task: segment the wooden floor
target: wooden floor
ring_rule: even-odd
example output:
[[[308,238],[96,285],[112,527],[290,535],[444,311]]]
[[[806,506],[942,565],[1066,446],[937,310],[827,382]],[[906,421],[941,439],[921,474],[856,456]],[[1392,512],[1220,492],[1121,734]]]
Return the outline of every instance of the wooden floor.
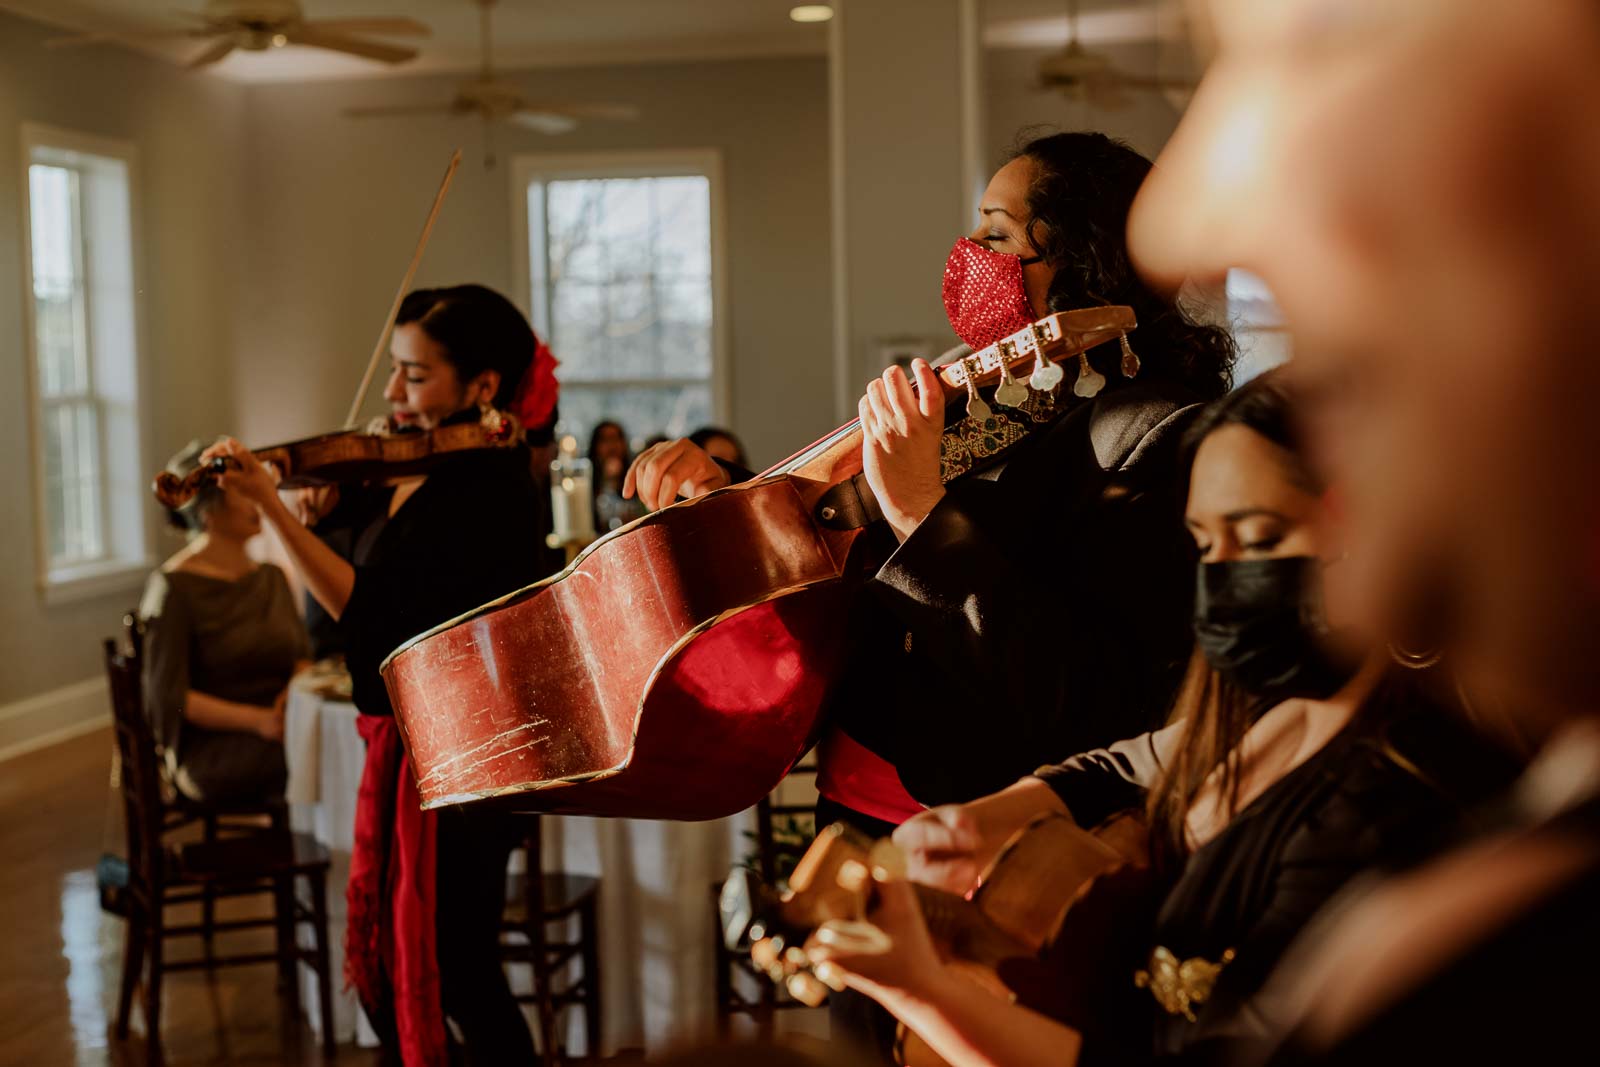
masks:
[[[5,961],[0,980],[0,1065],[99,1067],[146,1062],[141,1006],[136,1000],[132,1036],[121,1043],[110,1037],[121,958],[122,923],[100,911],[92,868],[104,845],[109,810],[118,819],[113,839],[120,848],[120,808],[107,808],[111,738],[109,728],[0,764],[0,940]],[[167,976],[162,1024],[166,1065],[228,1064],[246,1066],[372,1063],[372,1053],[343,1047],[334,1061],[325,1060],[307,1025],[287,1018],[276,990],[276,970],[271,964],[218,970],[212,978],[199,971]],[[271,932],[249,931],[217,944],[271,948]],[[174,941],[172,955],[190,946]]]

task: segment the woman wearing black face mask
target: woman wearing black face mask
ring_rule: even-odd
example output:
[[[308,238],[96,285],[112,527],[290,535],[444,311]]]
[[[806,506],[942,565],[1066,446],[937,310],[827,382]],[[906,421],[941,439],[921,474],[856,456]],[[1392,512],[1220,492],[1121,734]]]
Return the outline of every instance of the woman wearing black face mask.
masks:
[[[1138,947],[1107,961],[1104,988],[1120,992],[1101,1017],[1118,1022],[1091,1037],[1023,1008],[980,999],[938,963],[905,883],[885,883],[880,919],[896,950],[865,956],[846,929],[814,955],[901,1017],[955,1067],[975,1064],[1178,1059],[1201,1061],[1222,1042],[1269,1029],[1279,1009],[1259,992],[1292,937],[1348,878],[1370,865],[1416,858],[1471,803],[1502,785],[1513,772],[1511,761],[1488,749],[1430,688],[1434,672],[1396,663],[1390,648],[1339,624],[1337,555],[1319,485],[1296,450],[1283,391],[1269,375],[1206,409],[1186,439],[1193,458],[1186,522],[1201,552],[1194,622],[1198,647],[1167,728],[1044,769],[1003,792],[967,805],[935,809],[902,825],[894,839],[910,856],[910,878],[964,893],[1010,835],[1038,813],[1055,810],[1090,828],[1126,808],[1144,808],[1165,896]],[[1151,981],[1163,969],[1175,982]],[[1208,991],[1197,975],[1216,976]]]

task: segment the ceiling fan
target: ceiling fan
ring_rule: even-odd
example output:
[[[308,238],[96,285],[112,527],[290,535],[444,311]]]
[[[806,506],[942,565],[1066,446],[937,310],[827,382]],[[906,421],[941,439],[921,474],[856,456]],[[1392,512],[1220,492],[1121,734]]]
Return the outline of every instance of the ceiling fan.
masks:
[[[1107,55],[1086,49],[1080,41],[1078,31],[1078,0],[1069,0],[1068,11],[1069,37],[1063,49],[1041,61],[1038,70],[1039,88],[1062,90],[1063,94],[1108,109],[1120,108],[1131,102],[1128,91],[1192,90],[1194,83],[1184,79],[1135,74],[1117,67]]]
[[[638,118],[638,109],[629,105],[607,104],[572,104],[533,100],[526,97],[515,83],[496,77],[491,62],[491,10],[496,0],[474,0],[480,6],[480,69],[477,77],[460,83],[451,101],[436,104],[414,105],[385,105],[345,108],[343,114],[357,118],[430,114],[479,115],[486,121],[501,119],[541,133],[556,134],[571,131],[584,119],[626,120]]]
[[[365,39],[357,34],[424,37],[432,33],[428,26],[409,18],[364,18],[306,19],[296,0],[207,0],[202,11],[175,13],[190,25],[163,30],[91,33],[50,40],[46,45],[55,47],[126,41],[201,40],[209,42],[184,64],[192,70],[216,63],[235,50],[263,51],[292,44],[333,51],[392,64],[414,58],[416,50]]]

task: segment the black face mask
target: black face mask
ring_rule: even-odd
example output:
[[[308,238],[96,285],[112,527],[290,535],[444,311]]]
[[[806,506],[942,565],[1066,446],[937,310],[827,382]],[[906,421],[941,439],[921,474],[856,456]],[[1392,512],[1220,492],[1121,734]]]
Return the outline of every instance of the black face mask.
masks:
[[[1261,711],[1291,697],[1325,698],[1338,691],[1353,674],[1355,665],[1340,663],[1328,654],[1318,640],[1329,632],[1321,606],[1320,560],[1299,556],[1204,564],[1199,567],[1193,621],[1196,643],[1209,664],[1226,680],[1262,702]]]

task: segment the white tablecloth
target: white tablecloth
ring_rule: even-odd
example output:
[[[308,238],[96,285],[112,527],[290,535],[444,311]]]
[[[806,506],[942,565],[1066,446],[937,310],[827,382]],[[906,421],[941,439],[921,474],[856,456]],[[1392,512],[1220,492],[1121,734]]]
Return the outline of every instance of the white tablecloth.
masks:
[[[345,888],[349,875],[357,794],[365,755],[365,744],[357,731],[356,708],[348,702],[325,700],[299,679],[292,685],[285,713],[285,753],[288,770],[286,793],[292,829],[311,834],[332,852],[332,862],[328,878],[330,963],[333,985],[334,1033],[341,1044],[355,1040],[363,1046],[377,1045],[376,1035],[366,1020],[354,991],[345,989],[343,944],[346,924]],[[301,969],[300,998],[314,1031],[320,1036],[322,1023],[314,978]]]
[[[545,869],[600,877],[599,920],[603,1015],[602,1054],[639,1047],[652,1051],[711,1033],[714,1025],[714,919],[709,888],[755,846],[744,832],[755,828],[749,812],[728,819],[698,823],[546,816],[543,825]],[[356,1036],[358,1023],[370,1035],[353,994],[342,992],[345,881],[348,875],[355,806],[364,753],[352,703],[324,700],[306,687],[296,685],[287,704],[285,740],[292,825],[320,839],[335,854],[329,885],[333,973],[336,977],[335,1032],[341,1042]],[[568,1013],[567,1048],[583,1052],[581,1013]],[[318,1028],[314,983],[302,982],[302,997],[314,1026]],[[513,971],[513,986],[526,989],[528,967]]]

